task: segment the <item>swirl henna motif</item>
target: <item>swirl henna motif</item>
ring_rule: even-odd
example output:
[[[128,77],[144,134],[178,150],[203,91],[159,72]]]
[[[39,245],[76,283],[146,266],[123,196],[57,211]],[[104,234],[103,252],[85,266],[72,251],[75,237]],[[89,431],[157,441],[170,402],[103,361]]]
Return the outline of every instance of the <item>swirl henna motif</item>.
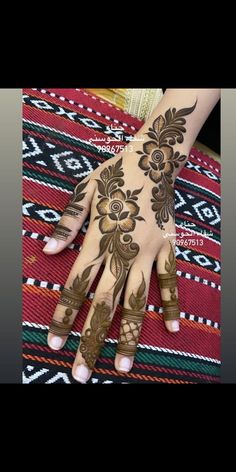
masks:
[[[97,180],[99,195],[98,194],[99,201],[96,206],[98,213],[94,220],[99,220],[99,229],[103,235],[100,241],[99,253],[96,259],[102,256],[106,250],[111,254],[110,269],[116,280],[114,284],[113,299],[113,306],[117,295],[121,289],[125,281],[130,261],[139,253],[139,247],[137,243],[133,242],[132,236],[128,233],[133,231],[136,225],[136,221],[145,221],[139,214],[140,209],[137,203],[138,195],[142,189],[138,189],[133,191],[128,190],[125,192],[119,188],[124,185],[122,165],[122,157],[113,165],[109,166],[102,171],[100,175],[100,179]]]
[[[138,165],[144,171],[144,175],[148,176],[157,186],[152,188],[152,209],[155,213],[156,221],[160,229],[164,229],[163,223],[167,223],[171,215],[174,219],[174,188],[173,190],[174,181],[173,177],[174,171],[179,165],[187,160],[187,156],[173,150],[174,145],[183,143],[184,139],[183,135],[186,131],[185,125],[186,121],[184,117],[192,113],[196,106],[197,100],[192,107],[181,109],[178,111],[174,108],[166,110],[165,116],[159,115],[154,121],[152,127],[149,128],[147,135],[151,140],[144,143],[142,151],[136,151],[141,156]]]

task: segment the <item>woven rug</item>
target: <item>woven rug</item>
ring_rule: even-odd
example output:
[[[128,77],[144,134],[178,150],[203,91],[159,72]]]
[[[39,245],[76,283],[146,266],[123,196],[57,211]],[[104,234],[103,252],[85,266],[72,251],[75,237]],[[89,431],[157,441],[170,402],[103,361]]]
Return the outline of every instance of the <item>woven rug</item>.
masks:
[[[123,138],[133,135],[143,122],[80,89],[25,89],[23,93],[23,296],[23,356],[24,362],[23,383],[76,383],[71,376],[71,368],[79,342],[81,330],[90,306],[100,273],[93,284],[74,326],[73,331],[63,349],[54,353],[47,345],[47,333],[49,323],[72,265],[78,255],[87,227],[86,223],[73,244],[62,253],[53,257],[44,256],[42,249],[60,218],[74,186],[101,163],[113,155],[108,152],[99,152],[97,147],[90,139],[96,135],[106,139],[118,131],[111,129],[121,125],[125,129]],[[113,364],[119,331],[121,304],[117,309],[109,334],[91,379],[89,383],[217,383],[220,379],[220,164],[193,148],[189,160],[176,181],[175,190],[176,228],[180,229],[192,223],[196,232],[195,241],[203,239],[203,245],[191,245],[186,234],[186,245],[176,247],[178,283],[181,314],[181,331],[176,335],[169,334],[164,328],[159,290],[155,270],[153,269],[145,317],[134,367],[129,374],[117,374]]]

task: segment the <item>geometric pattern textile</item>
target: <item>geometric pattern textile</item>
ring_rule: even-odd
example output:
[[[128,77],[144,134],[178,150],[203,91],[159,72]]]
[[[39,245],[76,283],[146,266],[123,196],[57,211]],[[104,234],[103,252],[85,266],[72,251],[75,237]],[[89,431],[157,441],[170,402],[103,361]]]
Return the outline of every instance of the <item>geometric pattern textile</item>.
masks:
[[[72,333],[62,351],[53,352],[47,345],[47,335],[49,323],[72,265],[79,253],[88,225],[87,221],[73,243],[58,256],[48,257],[42,253],[43,246],[53,232],[54,225],[58,222],[76,184],[103,162],[114,155],[105,146],[101,149],[92,140],[95,136],[107,143],[112,136],[125,144],[142,125],[142,121],[81,89],[24,89],[23,94],[23,361],[23,383],[78,383],[71,377],[71,369],[80,338],[81,330],[91,304],[101,272],[97,276],[74,324]],[[122,300],[117,309],[105,343],[89,383],[220,383],[220,164],[196,149],[192,149],[188,161],[175,182],[175,199],[176,233],[182,233],[181,244],[176,246],[177,276],[181,317],[181,331],[177,334],[169,334],[164,327],[160,295],[155,268],[153,268],[148,299],[136,356],[132,372],[120,375],[114,368],[114,359],[120,327]],[[122,126],[124,130],[122,137],[118,130]],[[194,229],[194,239],[191,235],[190,227]]]

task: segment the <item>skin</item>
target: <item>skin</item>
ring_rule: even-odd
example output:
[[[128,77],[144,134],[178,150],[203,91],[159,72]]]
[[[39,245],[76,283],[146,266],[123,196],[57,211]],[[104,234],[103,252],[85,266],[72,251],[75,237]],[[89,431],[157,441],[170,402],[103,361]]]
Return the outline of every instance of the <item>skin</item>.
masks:
[[[124,297],[124,308],[130,309],[130,295],[136,294],[143,278],[145,282],[145,304],[147,299],[152,268],[154,261],[156,265],[157,274],[167,274],[166,268],[173,237],[165,237],[166,233],[175,233],[175,224],[174,219],[170,214],[167,222],[163,225],[158,225],[152,205],[153,189],[156,184],[143,170],[139,165],[141,152],[143,148],[142,142],[132,142],[133,148],[132,152],[126,152],[117,155],[102,164],[78,185],[86,183],[83,189],[83,196],[78,198],[79,211],[76,218],[67,213],[62,216],[59,224],[69,229],[66,239],[55,239],[56,233],[44,248],[44,253],[48,255],[55,255],[59,253],[73,241],[90,212],[90,221],[81,251],[72,268],[65,285],[68,290],[73,286],[73,282],[87,267],[92,265],[85,291],[85,295],[89,290],[101,266],[105,266],[96,290],[94,298],[82,331],[82,338],[75,359],[72,370],[73,377],[80,383],[86,383],[91,376],[94,365],[90,361],[86,362],[86,358],[81,347],[81,342],[90,343],[89,349],[95,351],[97,347],[91,340],[96,338],[97,321],[101,315],[101,307],[105,306],[104,330],[105,334],[114,315],[122,290],[125,280],[126,286]],[[119,160],[123,183],[119,188],[125,193],[129,190],[133,192],[139,190],[135,201],[140,218],[136,219],[129,231],[121,233],[130,235],[136,248],[134,257],[130,258],[124,272],[124,280],[118,292],[114,292],[117,282],[116,271],[112,273],[112,260],[115,250],[109,250],[109,246],[105,251],[100,251],[100,242],[106,233],[99,217],[99,203],[101,199],[101,190],[99,186],[104,170],[116,165]],[[170,89],[165,94],[162,100],[149,119],[135,137],[144,138],[144,143],[151,140],[147,135],[148,130],[158,116],[165,116],[165,112],[170,108],[183,109],[197,103],[196,107],[186,119],[186,131],[183,142],[173,146],[173,150],[187,157],[172,171],[172,185],[185,163],[191,147],[204,121],[219,98],[219,90],[213,89],[200,89],[176,90]],[[117,353],[114,360],[115,368],[121,372],[129,372],[132,368],[134,356],[125,356]],[[49,331],[48,338],[48,345],[55,350],[61,349],[66,342],[68,336],[57,336]],[[167,331],[173,336],[177,336],[180,328],[180,319],[164,320]],[[66,307],[58,303],[53,316],[54,320],[61,322],[65,314]],[[168,288],[160,288],[162,300],[170,300]],[[69,317],[72,324],[79,310],[73,309]],[[178,299],[177,286],[173,292]],[[86,341],[86,334],[92,335],[90,339]],[[111,203],[112,197],[108,194],[108,199]],[[94,327],[91,334],[91,326]]]

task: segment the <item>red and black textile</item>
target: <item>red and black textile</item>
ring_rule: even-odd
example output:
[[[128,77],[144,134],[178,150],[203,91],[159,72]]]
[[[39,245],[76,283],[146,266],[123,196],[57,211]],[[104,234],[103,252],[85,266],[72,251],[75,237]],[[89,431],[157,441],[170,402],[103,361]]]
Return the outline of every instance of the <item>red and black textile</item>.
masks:
[[[70,269],[78,254],[87,226],[85,225],[73,244],[62,253],[53,257],[47,257],[42,250],[60,217],[75,185],[100,164],[112,156],[110,152],[99,152],[98,148],[90,139],[95,136],[107,139],[118,132],[113,129],[120,124],[124,129],[124,139],[134,134],[142,125],[142,121],[79,89],[24,89],[23,96],[23,258],[24,263],[23,282],[23,354],[24,362],[23,383],[75,383],[70,372],[79,342],[81,330],[90,306],[99,277],[94,282],[74,326],[73,331],[64,348],[59,352],[53,352],[47,345],[48,326]],[[184,244],[176,246],[178,283],[181,314],[181,332],[172,336],[167,332],[162,321],[161,302],[156,273],[153,269],[143,328],[133,370],[127,374],[117,374],[113,364],[119,331],[121,306],[119,304],[107,339],[90,382],[95,383],[213,383],[220,382],[220,164],[193,148],[189,160],[176,181],[175,190],[176,228],[183,232]],[[195,225],[195,246],[190,242],[185,229],[191,224]]]

